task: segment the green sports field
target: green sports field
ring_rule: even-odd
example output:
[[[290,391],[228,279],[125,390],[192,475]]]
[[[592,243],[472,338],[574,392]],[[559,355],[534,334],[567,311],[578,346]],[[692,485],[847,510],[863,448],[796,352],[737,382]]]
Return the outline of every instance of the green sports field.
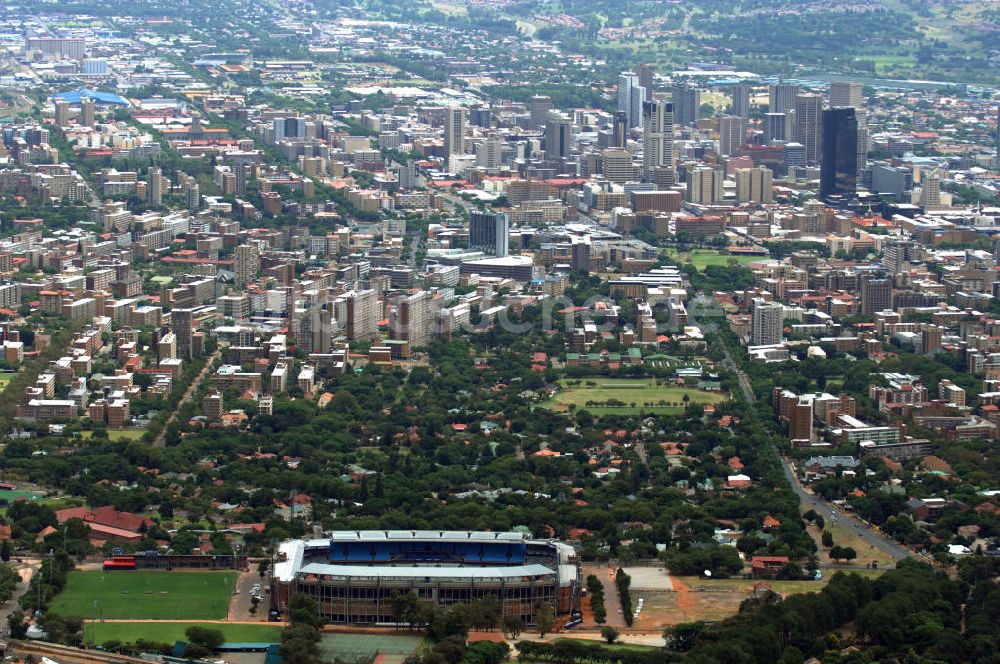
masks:
[[[730,260],[734,260],[743,265],[756,261],[765,260],[764,256],[738,256],[723,254],[716,250],[706,249],[695,249],[684,251],[672,247],[661,250],[667,258],[675,261],[681,265],[692,264],[700,271],[704,271],[707,266],[727,266]]]
[[[119,641],[123,643],[133,643],[140,639],[161,643],[172,644],[179,640],[186,640],[185,631],[194,624],[222,632],[227,642],[261,642],[280,643],[281,626],[268,624],[257,625],[185,622],[109,622],[99,623],[87,622],[84,627],[85,641],[98,645],[111,641]]]
[[[66,587],[52,602],[51,610],[59,614],[84,618],[172,620],[202,620],[226,619],[230,599],[238,574],[234,572],[130,571],[73,571],[69,575]]]
[[[572,403],[578,409],[584,409],[596,416],[605,415],[627,415],[641,412],[654,413],[680,413],[688,403],[699,404],[717,403],[727,399],[728,395],[721,392],[708,392],[693,388],[664,384],[657,387],[655,379],[646,378],[626,379],[614,379],[596,377],[587,379],[560,380],[561,389],[555,396],[544,404],[554,410],[566,411]],[[625,405],[603,405],[611,400],[615,400]],[[686,394],[689,401],[683,401]]]

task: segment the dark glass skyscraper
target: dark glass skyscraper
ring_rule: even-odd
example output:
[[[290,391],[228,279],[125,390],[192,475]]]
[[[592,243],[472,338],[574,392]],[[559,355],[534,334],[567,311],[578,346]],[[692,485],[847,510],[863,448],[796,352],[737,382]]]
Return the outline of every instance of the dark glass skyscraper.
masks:
[[[858,156],[858,126],[854,108],[834,108],[823,111],[822,130],[822,153],[820,187],[820,195],[824,197],[834,195],[854,194],[857,188]]]

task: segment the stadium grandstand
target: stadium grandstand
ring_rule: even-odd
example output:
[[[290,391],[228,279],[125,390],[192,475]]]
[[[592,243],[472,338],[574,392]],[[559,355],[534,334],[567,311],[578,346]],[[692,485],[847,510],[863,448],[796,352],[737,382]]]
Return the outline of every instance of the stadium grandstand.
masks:
[[[305,593],[317,603],[321,614],[332,623],[394,625],[390,597],[411,592],[420,600],[443,606],[494,597],[500,602],[503,615],[518,615],[527,624],[533,623],[537,607],[547,604],[558,614],[568,613],[578,606],[579,572],[574,549],[568,544],[547,540],[534,540],[521,532],[423,531],[337,531],[322,539],[284,541],[280,544],[272,576],[272,612],[283,613],[291,593]]]

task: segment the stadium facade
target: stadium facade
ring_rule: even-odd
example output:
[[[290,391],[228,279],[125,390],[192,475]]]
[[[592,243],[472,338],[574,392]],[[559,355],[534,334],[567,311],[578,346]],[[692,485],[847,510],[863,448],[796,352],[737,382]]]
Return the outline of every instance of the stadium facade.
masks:
[[[394,624],[390,597],[411,592],[421,601],[445,607],[495,596],[504,616],[517,616],[530,625],[539,606],[548,605],[559,615],[577,609],[580,572],[572,545],[549,540],[535,540],[519,532],[423,531],[337,531],[325,539],[289,540],[280,544],[272,576],[271,609],[283,613],[292,593],[304,593],[317,602],[321,615],[331,622],[347,624]]]

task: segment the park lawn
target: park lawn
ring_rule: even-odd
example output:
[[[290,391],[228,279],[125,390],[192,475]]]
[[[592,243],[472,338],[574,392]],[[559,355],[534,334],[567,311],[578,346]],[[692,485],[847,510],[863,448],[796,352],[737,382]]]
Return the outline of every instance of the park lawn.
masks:
[[[231,594],[238,576],[235,572],[129,571],[74,571],[69,574],[65,589],[52,601],[51,610],[62,615],[92,618],[96,615],[104,619],[195,620],[213,620],[227,618]]]
[[[657,386],[654,378],[638,378],[634,379],[593,377],[595,378],[573,379],[574,384],[579,379],[580,385],[570,385],[570,381],[560,380],[561,390],[544,404],[553,410],[568,411],[571,404],[578,409],[585,409],[595,415],[610,414],[632,414],[640,412],[660,413],[681,412],[685,406],[684,395],[688,395],[689,403],[701,404],[716,403],[726,400],[728,396],[721,392],[709,392],[692,388],[669,385]],[[587,405],[587,402],[606,402],[611,399],[623,402],[624,406],[603,406]],[[664,401],[669,405],[663,406],[659,401]]]
[[[140,440],[147,430],[144,429],[107,429],[108,439],[111,441],[134,440]],[[93,436],[93,431],[81,431],[80,433],[82,438],[89,439]]]
[[[863,566],[877,560],[881,565],[892,563],[889,557],[878,549],[874,549],[853,531],[844,526],[839,521],[835,522],[825,516],[825,529],[832,534],[835,546],[850,547],[856,551],[857,558],[846,563],[852,566]],[[828,559],[829,548],[820,547],[824,559]]]
[[[260,625],[186,622],[144,622],[140,623],[130,622],[87,622],[84,627],[84,635],[87,642],[100,645],[108,641],[119,641],[123,643],[133,643],[140,639],[161,643],[172,644],[179,640],[186,640],[185,631],[194,624],[222,632],[227,642],[261,642],[280,643],[282,626],[264,623]]]
[[[4,372],[0,374],[0,392],[3,392],[9,384],[17,374],[12,372]]]
[[[553,643],[561,641],[572,642],[586,646],[600,645],[608,652],[636,652],[641,653],[662,652],[662,648],[657,646],[644,645],[640,644],[620,643],[610,644],[594,639],[586,639],[556,638]]]
[[[727,266],[730,260],[736,260],[739,264],[744,265],[764,259],[760,256],[738,256],[723,254],[716,250],[706,249],[694,249],[682,251],[672,247],[663,250],[665,256],[682,264],[692,263],[699,271],[703,271],[709,266]]]

